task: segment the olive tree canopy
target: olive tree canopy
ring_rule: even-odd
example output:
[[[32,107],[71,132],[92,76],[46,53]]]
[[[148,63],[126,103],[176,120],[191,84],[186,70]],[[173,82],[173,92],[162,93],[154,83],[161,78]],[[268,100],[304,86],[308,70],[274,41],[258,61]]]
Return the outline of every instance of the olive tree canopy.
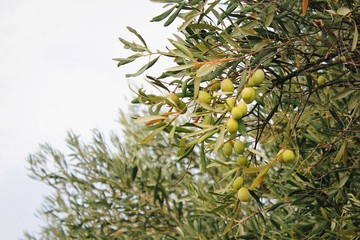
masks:
[[[101,134],[95,131],[93,143],[81,144],[76,135],[70,133],[67,141],[72,154],[66,156],[47,145],[42,146],[39,152],[29,156],[30,171],[33,177],[54,187],[55,193],[48,197],[41,212],[47,221],[40,236],[46,239],[303,239],[357,239],[360,231],[359,121],[360,105],[360,53],[359,49],[360,1],[329,1],[286,0],[280,1],[192,0],[153,0],[164,5],[164,12],[154,17],[151,21],[178,25],[178,31],[164,49],[150,50],[140,31],[127,27],[135,35],[133,40],[119,39],[126,49],[132,52],[129,57],[115,58],[119,66],[136,62],[140,57],[149,61],[137,71],[126,76],[146,80],[154,89],[138,89],[132,103],[146,107],[147,111],[133,111],[133,122],[123,116],[121,122],[125,129],[124,140],[113,135],[111,148],[106,144]],[[174,62],[172,67],[160,70],[157,76],[146,75],[146,71],[153,66],[161,66],[162,58]]]

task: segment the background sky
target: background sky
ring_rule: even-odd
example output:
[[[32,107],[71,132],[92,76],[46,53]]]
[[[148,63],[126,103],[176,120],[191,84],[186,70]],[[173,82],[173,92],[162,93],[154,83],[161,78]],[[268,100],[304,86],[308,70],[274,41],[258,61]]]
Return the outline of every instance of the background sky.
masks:
[[[128,56],[132,53],[124,49],[117,37],[136,40],[126,29],[126,25],[135,28],[147,41],[150,49],[164,49],[168,39],[175,30],[170,28],[164,29],[161,23],[150,23],[151,18],[163,12],[162,5],[145,0],[106,0],[102,1],[88,0],[0,0],[0,239],[12,240],[21,238],[25,230],[32,232],[38,230],[39,219],[35,216],[36,210],[40,208],[43,197],[49,190],[44,184],[34,181],[27,176],[26,163],[27,155],[36,151],[39,144],[47,142],[61,150],[65,149],[64,139],[67,131],[71,129],[76,133],[81,135],[83,140],[90,140],[92,128],[97,128],[106,134],[113,130],[119,131],[120,127],[116,122],[119,108],[126,110],[128,105],[124,96],[129,96],[130,92],[125,74],[135,72],[144,63],[135,63],[118,69],[112,58]],[[129,82],[141,83],[141,76]]]

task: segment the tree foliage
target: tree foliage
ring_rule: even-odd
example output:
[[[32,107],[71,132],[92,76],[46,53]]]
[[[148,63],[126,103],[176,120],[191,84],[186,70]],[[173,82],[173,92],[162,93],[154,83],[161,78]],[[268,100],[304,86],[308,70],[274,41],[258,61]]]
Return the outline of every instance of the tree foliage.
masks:
[[[179,34],[169,40],[172,46],[165,51],[152,51],[147,48],[144,40],[140,38],[139,48],[122,41],[126,47],[137,53],[136,57],[150,57],[149,63],[133,76],[142,73],[161,57],[171,58],[175,65],[156,77],[146,77],[159,91],[153,95],[139,89],[138,96],[133,102],[149,105],[149,115],[137,117],[137,121],[154,127],[142,143],[148,142],[161,131],[165,131],[179,148],[179,159],[194,151],[200,154],[198,162],[204,173],[213,168],[222,172],[220,179],[216,179],[211,196],[204,205],[204,212],[211,211],[222,228],[222,236],[237,237],[304,238],[328,237],[335,238],[352,238],[358,233],[359,163],[359,113],[360,87],[358,36],[360,20],[359,1],[224,1],[155,1],[165,3],[166,11],[151,20],[165,22],[164,27],[176,21],[180,22]],[[239,201],[231,184],[239,176],[244,177],[246,186],[252,195],[252,200],[246,204]],[[231,154],[231,143],[243,141],[246,147],[244,155],[248,162],[246,167],[239,166],[236,161],[237,154]],[[277,152],[287,150],[295,161],[287,164]],[[246,103],[245,112],[238,115],[232,107]],[[255,80],[254,74],[264,72],[266,80]],[[229,82],[227,87],[222,86],[225,79]],[[228,150],[220,151],[225,144]],[[119,65],[125,63],[118,59]]]
[[[68,144],[73,151],[69,159],[46,145],[36,154],[28,158],[34,177],[54,187],[57,193],[49,197],[42,211],[50,223],[43,231],[45,238],[144,239],[356,239],[359,235],[360,194],[359,171],[360,53],[359,49],[360,1],[306,1],[253,1],[217,0],[211,1],[155,0],[164,4],[165,11],[151,20],[157,22],[164,22],[164,26],[179,24],[178,31],[165,50],[150,50],[145,40],[136,30],[128,27],[136,39],[131,41],[120,38],[121,44],[134,53],[126,58],[116,58],[119,67],[144,57],[150,60],[129,78],[141,76],[163,58],[171,59],[174,65],[156,76],[145,76],[155,89],[150,93],[143,89],[138,89],[136,98],[131,102],[149,107],[147,112],[134,113],[136,127],[123,119],[122,124],[126,126],[125,141],[113,137],[113,149],[105,146],[101,134],[95,133],[94,142],[83,146],[75,135],[69,134]],[[243,187],[251,194],[249,201],[244,201],[233,184],[240,176],[244,179]],[[54,169],[45,167],[49,158],[55,165]],[[244,144],[244,150],[234,147],[240,142]],[[254,76],[263,73],[265,80]],[[232,109],[241,106],[241,113]]]
[[[47,196],[40,212],[46,223],[42,228],[41,233],[27,234],[28,239],[157,239],[163,236],[173,236],[181,219],[191,212],[195,211],[194,207],[175,200],[185,196],[188,182],[179,181],[184,178],[188,170],[196,168],[190,161],[190,155],[187,161],[177,163],[171,152],[166,150],[169,146],[169,141],[160,137],[156,143],[147,145],[146,148],[137,144],[144,135],[139,127],[127,123],[131,121],[122,113],[120,119],[124,130],[121,136],[125,136],[120,140],[118,135],[112,133],[109,144],[105,136],[98,131],[94,129],[92,142],[86,143],[81,142],[80,137],[70,131],[66,140],[69,152],[65,154],[55,149],[48,144],[41,145],[40,150],[36,153],[29,156],[28,160],[32,178],[43,182],[52,187],[54,191],[51,195]],[[204,184],[205,178],[200,178],[198,184]]]

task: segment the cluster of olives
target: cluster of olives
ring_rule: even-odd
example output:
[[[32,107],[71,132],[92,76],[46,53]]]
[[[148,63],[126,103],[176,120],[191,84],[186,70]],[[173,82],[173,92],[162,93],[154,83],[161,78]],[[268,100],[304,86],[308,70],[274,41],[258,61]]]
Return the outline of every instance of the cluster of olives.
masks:
[[[252,164],[248,164],[248,159],[244,156],[245,144],[239,140],[235,140],[237,130],[238,132],[241,119],[248,114],[248,105],[252,103],[256,97],[256,92],[254,87],[258,87],[266,78],[263,70],[257,68],[248,80],[245,87],[239,92],[236,92],[236,97],[234,97],[235,88],[233,82],[230,78],[226,78],[221,81],[214,80],[206,87],[200,90],[197,97],[197,102],[203,105],[213,106],[218,107],[220,104],[227,119],[224,123],[224,127],[230,135],[229,139],[225,141],[222,147],[223,154],[228,157],[234,153],[238,154],[237,163],[240,168],[253,167],[255,166]],[[233,190],[237,192],[237,197],[240,201],[245,202],[250,200],[250,193],[247,187],[243,186],[245,181],[243,173],[242,175],[235,178],[232,184]],[[169,94],[167,98],[171,106],[173,106],[180,113],[184,113],[187,109],[185,103],[175,94]],[[277,157],[279,162],[289,162],[295,159],[295,155],[291,150],[283,149],[278,153]],[[203,117],[202,123],[211,124],[211,115],[207,115]],[[214,93],[221,89],[221,93],[217,94],[213,94]],[[221,97],[214,97],[217,96],[225,96],[225,98]]]
[[[243,185],[245,180],[243,176],[237,176],[233,182],[232,186],[234,190],[237,190],[237,196],[240,201],[245,202],[250,200],[250,195],[249,190],[245,187]],[[244,143],[240,141],[236,141],[234,144],[234,151],[239,154],[243,154],[245,150],[245,148]],[[248,164],[248,162],[245,156],[244,155],[240,155],[237,159],[237,164],[241,167],[246,167]]]
[[[243,176],[237,176],[233,182],[232,186],[234,190],[237,190],[237,196],[240,201],[245,202],[250,200],[250,194],[249,189],[243,186],[244,182],[245,181]],[[294,161],[296,157],[294,152],[292,150],[288,149],[281,149],[278,153],[276,157],[279,162],[282,163],[288,163]],[[247,166],[247,160],[244,156],[240,156],[239,158],[238,156],[237,162],[240,166],[244,167]],[[236,142],[234,145],[234,149],[242,149],[242,150],[241,154],[244,150],[244,147],[236,147],[236,143],[240,142]],[[240,144],[238,144],[238,146],[242,145],[241,141]]]
[[[259,86],[265,79],[265,74],[263,70],[257,68],[254,72],[248,81],[246,87],[241,90],[240,95],[241,99],[236,106],[235,103],[235,99],[230,97],[226,99],[225,103],[225,107],[228,112],[230,112],[230,116],[226,123],[226,127],[227,131],[231,134],[236,132],[239,128],[239,124],[238,120],[246,116],[248,109],[248,104],[250,104],[255,100],[256,96],[255,86]],[[237,162],[240,167],[245,167],[249,164],[246,158],[243,154],[245,150],[245,144],[239,140],[234,142],[230,141],[226,142],[223,146],[223,152],[225,156],[231,156],[233,149],[235,153],[240,154],[237,159]],[[249,191],[247,187],[243,186],[244,182],[244,176],[237,176],[234,181],[232,185],[233,189],[237,191],[237,196],[240,201],[245,202],[250,200],[250,195]],[[234,88],[230,79],[226,79],[221,82],[222,91],[227,90],[227,92],[232,92]]]

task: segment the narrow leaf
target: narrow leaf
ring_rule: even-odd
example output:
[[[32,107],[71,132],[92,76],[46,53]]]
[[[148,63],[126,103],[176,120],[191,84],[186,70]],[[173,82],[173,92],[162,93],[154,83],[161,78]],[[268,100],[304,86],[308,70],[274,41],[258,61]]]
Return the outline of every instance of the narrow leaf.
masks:
[[[132,181],[134,181],[136,177],[138,171],[138,167],[135,165],[132,170]]]
[[[182,4],[177,7],[177,10],[172,13],[172,14],[167,20],[164,24],[165,27],[170,25],[175,19],[178,15],[179,17],[179,14],[184,4],[183,2]]]
[[[239,201],[237,201],[236,204],[236,206],[233,212],[233,214],[234,214],[229,222],[228,222],[226,227],[222,233],[222,235],[226,235],[230,230],[232,227],[235,219],[238,214],[239,211],[238,210],[240,203],[239,205]]]
[[[136,30],[128,26],[127,29],[132,33],[139,38],[139,40],[143,43],[146,48],[147,46],[147,45],[145,41],[140,34],[138,34]]]
[[[189,28],[190,27],[193,29],[203,29],[218,30],[220,31],[221,29],[215,26],[209,24],[203,23],[198,23],[194,24],[189,24]]]
[[[202,77],[208,74],[213,71],[213,69],[217,67],[217,64],[213,63],[207,63],[202,66],[197,70],[196,75],[198,77]]]
[[[186,15],[184,18],[185,22],[184,20],[182,24],[178,29],[179,32],[183,32],[190,23],[193,22],[194,18],[196,18],[199,14],[200,16],[201,12],[196,10],[193,10],[187,14]]]
[[[263,166],[256,167],[252,167],[244,169],[244,173],[254,173],[259,172],[267,168],[269,168],[269,166],[267,165],[261,165]]]
[[[166,119],[166,117],[164,116],[145,116],[137,118],[134,121],[134,123],[141,123],[155,120],[159,120]]]
[[[266,160],[268,160],[268,159],[264,154],[259,151],[249,147],[248,150],[253,153]]]
[[[267,212],[273,211],[274,210],[284,204],[284,202],[279,202],[273,205],[268,209],[267,208]]]
[[[221,130],[216,142],[214,148],[214,152],[217,152],[220,148],[222,145],[224,141],[225,133],[225,129],[224,126]]]
[[[334,158],[334,163],[335,163],[339,162],[342,158],[345,152],[346,147],[347,143],[345,141],[340,148],[337,154],[336,155],[335,160]]]
[[[354,25],[354,35],[352,43],[351,51],[355,51],[356,49],[356,48],[358,41],[358,29],[356,23]]]
[[[216,130],[210,131],[205,134],[200,138],[199,139],[198,141],[199,143],[204,141],[211,137],[216,133],[218,132],[218,129],[214,129]]]
[[[156,129],[151,133],[148,135],[142,140],[141,140],[140,144],[145,144],[149,142],[151,140],[157,135],[162,132],[162,130],[168,125],[164,124],[162,127]]]
[[[135,73],[131,74],[126,74],[126,77],[135,77],[140,75],[146,71],[146,70],[150,68],[156,63],[159,58],[160,57],[156,57],[156,58],[152,60],[141,68],[140,70]]]
[[[228,207],[230,207],[228,206],[232,203],[226,203],[226,204],[218,206],[209,210],[206,210],[206,212],[210,213],[214,213],[224,209]]]
[[[163,13],[157,16],[152,19],[151,18],[151,22],[158,22],[164,19],[171,14],[171,12],[175,9],[176,5],[174,5],[174,6]]]
[[[150,50],[145,47],[140,45],[133,42],[130,42],[122,38],[119,38],[120,42],[124,44],[124,48],[126,49],[130,49],[136,52],[146,52],[144,51],[150,52],[148,51]]]
[[[136,59],[134,58],[114,58],[113,60],[118,62],[117,66],[119,67],[119,66],[127,64],[134,61]]]
[[[262,170],[257,176],[252,183],[249,188],[251,190],[255,189],[259,184],[260,186],[260,184],[265,177],[267,173],[270,168],[270,166],[268,166],[268,167]]]
[[[194,67],[194,64],[183,64],[185,65],[180,65],[173,67],[171,67],[165,70],[168,72],[171,72],[184,70],[190,68]]]
[[[360,106],[360,91],[359,94],[358,94],[351,98],[348,104],[348,108],[350,112],[351,111],[355,109],[355,108]]]
[[[331,97],[331,100],[339,100],[346,97],[356,91],[357,90],[345,89],[346,90],[342,91],[334,96]]]
[[[183,53],[190,58],[193,58],[193,56],[190,50],[184,45],[180,43],[175,41],[171,41],[172,44],[179,50]]]
[[[266,46],[268,45],[269,41],[266,39],[254,45],[251,50],[255,52],[259,52],[261,50]]]
[[[213,128],[208,128],[198,131],[193,132],[188,134],[186,134],[181,138],[187,138],[202,134],[208,132],[210,130],[212,130],[218,127],[216,126],[211,127]]]
[[[265,27],[269,27],[271,24],[273,20],[276,10],[276,6],[275,4],[271,4],[268,9],[268,12],[264,23]]]
[[[206,173],[206,159],[205,155],[204,142],[202,142],[200,146],[200,157],[201,169],[202,173]]]
[[[307,11],[309,0],[302,0],[302,16],[305,16]]]
[[[168,136],[169,140],[170,139],[174,138],[176,129],[176,125],[174,125],[171,130]]]
[[[186,148],[183,155],[182,155],[176,160],[179,161],[185,158],[193,151],[194,147],[195,146],[191,146],[191,147]]]
[[[199,77],[195,77],[194,80],[194,99],[196,99],[198,95],[199,90],[201,81],[201,78]]]

